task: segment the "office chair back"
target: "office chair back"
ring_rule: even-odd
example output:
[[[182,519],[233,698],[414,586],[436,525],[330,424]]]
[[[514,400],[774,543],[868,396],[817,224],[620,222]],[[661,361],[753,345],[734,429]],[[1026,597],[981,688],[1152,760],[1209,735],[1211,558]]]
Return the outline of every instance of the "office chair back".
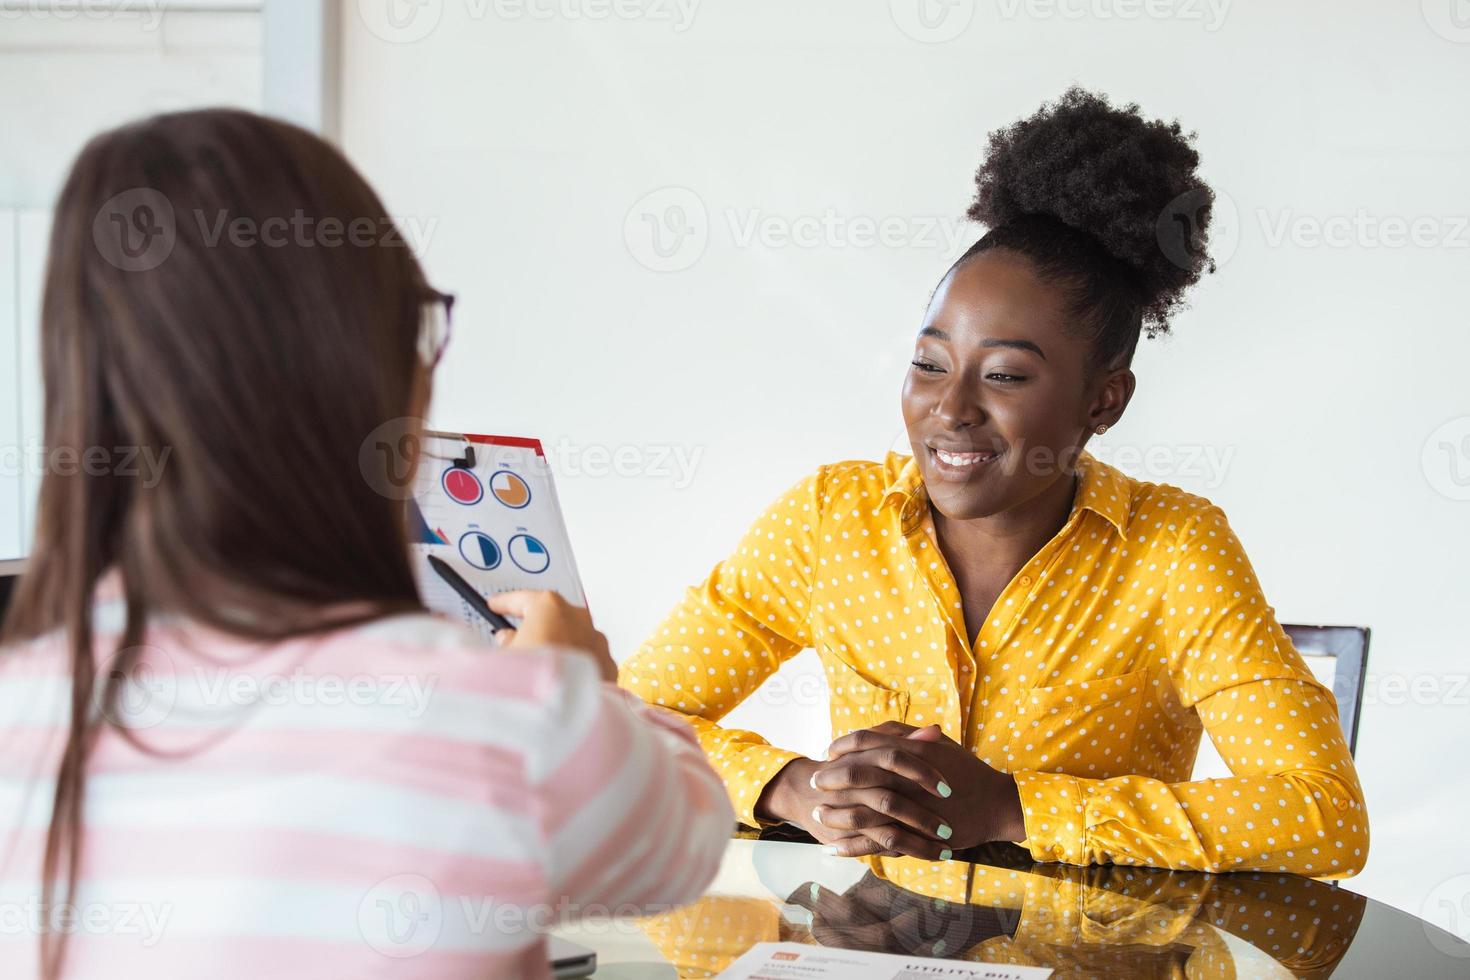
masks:
[[[1366,627],[1283,624],[1283,628],[1298,651],[1317,675],[1322,677],[1330,663],[1331,685],[1337,701],[1339,714],[1350,752],[1355,753],[1365,683],[1370,630]]]

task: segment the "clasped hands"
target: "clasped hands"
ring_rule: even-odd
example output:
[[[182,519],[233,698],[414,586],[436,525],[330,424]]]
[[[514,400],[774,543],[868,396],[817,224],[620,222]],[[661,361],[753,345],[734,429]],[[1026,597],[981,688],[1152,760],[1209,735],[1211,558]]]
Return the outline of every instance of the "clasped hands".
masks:
[[[991,767],[943,733],[938,724],[919,728],[897,722],[886,722],[872,728],[855,731],[832,742],[826,760],[794,759],[769,782],[756,808],[759,817],[796,824],[826,846],[831,853],[851,857],[876,855],[948,860],[954,851],[995,840],[1019,841],[1025,837],[1023,816],[1014,778]]]

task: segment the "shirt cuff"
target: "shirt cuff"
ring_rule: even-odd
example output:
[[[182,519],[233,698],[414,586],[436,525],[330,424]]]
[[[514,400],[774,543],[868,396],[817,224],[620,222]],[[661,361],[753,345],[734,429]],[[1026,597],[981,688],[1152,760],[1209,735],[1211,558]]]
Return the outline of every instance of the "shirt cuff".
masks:
[[[1023,812],[1026,837],[1019,845],[1028,849],[1034,859],[1044,862],[1061,862],[1076,865],[1087,864],[1087,839],[1086,790],[1081,779],[1066,774],[1024,771],[1014,773]]]
[[[727,750],[736,756],[732,759],[714,759],[715,766],[723,778],[739,823],[756,828],[775,826],[780,822],[761,820],[755,816],[755,806],[768,783],[790,762],[804,757],[799,753],[767,745],[747,745]]]

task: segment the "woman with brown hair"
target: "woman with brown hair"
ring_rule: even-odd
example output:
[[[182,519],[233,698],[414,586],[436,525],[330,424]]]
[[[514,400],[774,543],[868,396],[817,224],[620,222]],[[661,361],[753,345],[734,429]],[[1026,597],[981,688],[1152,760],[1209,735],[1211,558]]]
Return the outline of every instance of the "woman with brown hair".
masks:
[[[510,650],[485,650],[459,628],[425,614],[410,570],[402,502],[359,468],[359,447],[384,424],[422,415],[445,339],[447,297],[432,290],[371,189],[336,150],[306,131],[241,111],[200,111],[159,116],[97,137],[78,158],[57,205],[41,318],[47,446],[98,462],[140,451],[167,462],[151,481],[117,465],[46,473],[32,559],[6,623],[0,662],[0,906],[28,910],[0,932],[0,955],[12,976],[271,976],[366,975],[411,956],[416,977],[548,976],[543,930],[570,914],[647,909],[694,898],[711,877],[733,820],[719,783],[687,729],[606,683],[616,672],[588,615],[546,593],[500,596],[497,610],[524,618]]]

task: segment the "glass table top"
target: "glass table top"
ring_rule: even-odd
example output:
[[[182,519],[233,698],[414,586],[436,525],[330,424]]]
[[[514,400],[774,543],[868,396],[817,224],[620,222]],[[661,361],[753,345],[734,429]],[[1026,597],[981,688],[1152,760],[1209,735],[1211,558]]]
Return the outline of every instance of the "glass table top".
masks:
[[[939,863],[914,859],[853,859],[830,856],[813,844],[736,838],[729,844],[720,872],[701,900],[677,910],[637,919],[591,917],[556,933],[597,950],[601,980],[715,976],[755,943],[783,941],[971,961],[1051,967],[1056,978],[1104,976],[1222,978],[1351,977],[1470,978],[1470,946],[1432,924],[1328,882],[1276,873],[1205,874],[1120,866],[1081,867],[1034,863],[1026,852],[1009,844],[976,849],[960,860]]]

